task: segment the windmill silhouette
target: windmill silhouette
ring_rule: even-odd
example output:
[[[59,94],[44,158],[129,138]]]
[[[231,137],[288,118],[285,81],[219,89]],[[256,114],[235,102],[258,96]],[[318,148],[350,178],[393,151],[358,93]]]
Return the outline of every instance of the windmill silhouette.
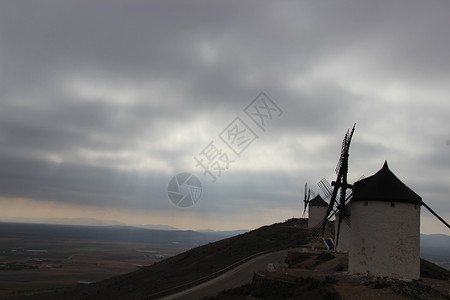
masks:
[[[324,234],[327,223],[333,216],[336,216],[337,228],[335,246],[337,248],[339,240],[339,235],[342,222],[344,221],[348,224],[350,224],[350,216],[348,207],[346,207],[353,194],[353,185],[348,183],[347,179],[348,171],[348,163],[350,143],[355,129],[356,123],[351,130],[348,130],[344,137],[342,144],[341,153],[336,169],[337,179],[330,184],[328,182],[325,178],[318,182],[318,185],[324,194],[324,199],[330,199],[328,208],[325,216],[321,222],[314,229],[313,234],[317,235],[321,230],[323,235]],[[446,226],[450,228],[449,224],[425,203],[421,199],[421,204]],[[364,179],[364,174],[357,181]]]
[[[303,199],[304,204],[304,208],[302,217],[304,218],[306,211],[308,205],[310,201],[311,190],[307,188],[307,183],[305,183],[304,200]]]
[[[343,221],[350,222],[349,215],[345,208],[346,204],[349,200],[351,198],[353,185],[348,183],[347,179],[348,169],[349,148],[356,124],[353,125],[352,131],[348,130],[344,137],[342,144],[340,157],[336,169],[337,178],[336,181],[332,181],[331,185],[323,178],[318,184],[325,196],[325,199],[330,199],[329,205],[323,221],[315,227],[314,234],[317,234],[321,228],[322,230],[322,235],[325,231],[327,221],[332,217],[336,215],[336,222],[338,222],[338,226],[335,244],[338,245],[340,228]],[[339,199],[337,199],[338,193],[339,195]]]

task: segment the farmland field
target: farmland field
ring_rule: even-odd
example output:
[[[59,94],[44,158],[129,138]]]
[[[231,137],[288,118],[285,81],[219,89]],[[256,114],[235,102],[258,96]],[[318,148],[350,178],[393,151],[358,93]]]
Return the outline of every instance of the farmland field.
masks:
[[[136,229],[122,228],[111,230],[105,227],[104,234],[91,235],[86,233],[93,231],[97,232],[103,229],[95,228],[88,230],[84,227],[65,227],[66,238],[61,233],[55,234],[62,227],[55,225],[26,225],[22,224],[15,226],[2,223],[0,227],[0,298],[11,296],[17,296],[49,290],[76,286],[78,284],[86,284],[133,271],[143,266],[147,266],[165,258],[173,256],[190,248],[194,245],[183,241],[179,242],[177,233],[165,233],[166,240],[154,237],[160,235],[160,231],[144,230],[138,234],[149,236],[147,238],[123,238],[128,235],[123,233],[131,230],[136,231]],[[195,240],[194,243],[201,243],[201,240]],[[205,240],[213,238],[209,235]],[[146,240],[139,243],[139,239]],[[31,227],[33,231],[26,229]],[[103,235],[104,239],[98,237]],[[83,230],[83,234],[78,233]],[[111,232],[116,234],[116,238]],[[188,235],[193,233],[184,233]]]
[[[36,240],[14,239],[0,239],[2,261],[0,261],[0,295],[5,295],[15,291],[51,289],[74,286],[79,281],[91,282],[101,280],[112,276],[129,272],[137,269],[142,266],[150,265],[163,258],[173,256],[187,249],[177,244],[169,245],[152,245],[140,243],[82,240]],[[25,252],[29,249],[36,249],[47,250],[46,253]]]

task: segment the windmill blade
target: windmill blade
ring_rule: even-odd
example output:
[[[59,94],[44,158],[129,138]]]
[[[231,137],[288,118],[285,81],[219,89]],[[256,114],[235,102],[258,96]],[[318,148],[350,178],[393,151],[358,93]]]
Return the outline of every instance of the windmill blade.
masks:
[[[335,183],[335,187],[341,188],[340,189],[340,199],[338,204],[337,205],[337,215],[336,222],[338,222],[338,227],[336,235],[336,240],[335,242],[337,247],[339,239],[340,234],[340,230],[341,224],[347,215],[346,213],[345,206],[347,201],[351,198],[352,194],[353,193],[346,193],[348,192],[347,187],[345,176],[343,176],[342,186],[340,183]]]
[[[305,183],[304,196],[304,202],[306,200],[307,196],[307,183]]]
[[[353,191],[351,189],[350,191],[346,196],[345,200],[345,204],[351,199],[353,195]]]
[[[353,191],[352,189],[347,189],[349,190],[346,190],[345,198],[345,202],[352,197]]]
[[[427,205],[422,201],[422,205],[426,208],[437,218],[445,225],[450,229],[450,225],[442,218]]]
[[[344,161],[346,154],[348,151],[353,134],[355,129],[356,123],[355,123],[350,133],[348,129],[347,132],[344,137],[341,148],[341,155],[335,170],[336,174],[338,174],[342,164]]]
[[[302,217],[304,217],[305,213],[306,213],[306,209],[309,202],[309,199],[307,199],[307,183],[305,183],[304,202],[304,208]]]
[[[335,243],[336,247],[337,248],[339,241],[341,226],[342,222],[345,222],[347,226],[351,227],[350,226],[350,217],[347,213],[346,209],[346,205],[344,203],[344,206],[338,210],[341,215],[339,216],[339,220],[335,220],[338,221],[339,221],[337,230],[336,235],[336,239]],[[349,198],[348,196],[348,200],[351,196],[351,194]],[[347,200],[347,199],[345,200],[346,202]]]
[[[341,156],[335,169],[336,174],[338,174],[342,164],[343,158],[342,160],[342,156]]]
[[[346,133],[342,142],[340,156],[339,160],[335,169],[336,174],[338,175],[339,171],[344,160],[345,152],[345,151],[348,147],[349,141],[348,143],[349,131],[348,129]]]
[[[321,230],[321,229],[325,227],[328,221],[339,212],[338,208],[336,206],[336,208],[332,210],[332,211],[329,215],[324,217],[320,223],[313,229],[312,234],[313,236],[317,236]],[[350,219],[348,215],[345,215],[344,220],[350,227]],[[346,201],[349,200],[348,198]]]
[[[325,227],[327,223],[335,214],[336,214],[337,210],[333,210],[328,217],[326,216],[323,218],[321,222],[319,222],[313,230],[312,233],[313,236],[317,236],[320,232],[324,225]]]
[[[325,218],[327,221],[332,211],[333,209],[334,211],[334,207],[336,200],[336,198],[339,188],[338,186],[335,186],[333,190],[333,191],[327,211],[325,217]],[[326,226],[326,222],[324,222],[324,223],[322,226],[322,233],[326,232],[325,231]]]
[[[337,212],[338,212],[337,217],[335,222],[338,222],[338,226],[336,234],[336,239],[335,243],[337,248],[339,241],[341,225],[343,221],[347,218],[348,220],[348,216],[346,212],[345,205],[346,201],[352,196],[348,196],[348,199],[347,196],[347,189],[345,188],[341,188],[340,192],[340,201],[338,205]]]
[[[305,194],[304,205],[303,218],[305,215],[307,206],[308,206],[312,195],[313,199],[317,194],[314,191],[309,188],[308,189],[306,183],[305,185]],[[307,188],[307,193],[306,191]]]
[[[336,235],[335,248],[336,250],[337,248],[340,234],[341,220],[338,224],[338,227]]]
[[[350,143],[350,142],[352,138],[353,134],[355,130],[356,123],[354,123],[354,125],[350,134],[349,138],[348,139],[348,143],[347,143],[349,147]]]
[[[346,201],[351,197],[352,191],[348,193],[347,189],[354,187],[347,183],[349,149],[352,137],[355,129],[356,123],[355,123],[350,133],[351,134],[347,133],[344,139],[345,143],[345,146],[343,154],[343,158],[339,172],[338,180],[335,182],[335,186],[339,186],[341,189],[340,198],[340,202],[338,206],[339,210],[339,217],[338,219],[339,223],[336,241],[336,245],[338,243],[338,239],[339,235],[340,225],[345,217],[346,216],[345,205]]]
[[[357,182],[363,179],[365,179],[365,175],[364,174],[360,176],[355,182]]]
[[[347,214],[344,220],[349,227],[350,225],[350,223],[351,221],[348,215]]]
[[[335,169],[335,172],[337,176],[338,174],[344,159],[344,152],[342,152],[341,153],[339,160]],[[342,150],[343,151],[344,151],[345,147],[345,145],[343,141]]]
[[[327,219],[330,214],[332,209],[333,209],[336,202],[336,197],[339,190],[340,192],[339,203],[337,203],[337,207],[336,211],[337,215],[336,222],[338,222],[338,227],[336,235],[336,248],[339,240],[340,231],[340,227],[342,222],[345,218],[346,214],[345,209],[345,204],[347,200],[351,198],[351,192],[347,194],[347,190],[353,187],[352,185],[348,184],[347,180],[348,166],[349,149],[352,137],[355,129],[356,123],[355,123],[350,133],[348,129],[342,144],[341,154],[340,159],[338,163],[338,168],[336,169],[337,175],[336,181],[332,182],[332,186],[334,186],[333,192],[327,212],[326,217]],[[324,234],[326,224],[324,223],[322,227],[322,231]]]
[[[309,205],[311,193],[311,189],[308,188],[308,193],[306,198],[306,190],[305,193],[304,208],[303,217],[304,217],[306,210],[307,206]]]
[[[326,200],[330,198],[332,194],[333,190],[332,186],[329,183],[324,177],[322,180],[321,180],[317,183],[319,187],[322,191],[324,195],[324,200]]]

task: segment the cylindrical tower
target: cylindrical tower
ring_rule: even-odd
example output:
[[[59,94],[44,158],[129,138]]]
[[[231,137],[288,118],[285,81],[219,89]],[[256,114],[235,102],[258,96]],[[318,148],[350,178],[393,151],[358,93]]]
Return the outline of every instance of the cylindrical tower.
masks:
[[[354,187],[351,210],[351,221],[349,255],[349,274],[364,274],[369,273],[375,276],[385,276],[393,278],[420,279],[420,208],[422,201],[420,197],[403,183],[390,171],[386,161],[383,168],[375,174],[355,183]]]
[[[328,208],[328,205],[319,194],[311,200],[310,201],[308,205],[309,209],[308,229],[309,228],[314,228],[320,223],[321,223],[325,216]]]

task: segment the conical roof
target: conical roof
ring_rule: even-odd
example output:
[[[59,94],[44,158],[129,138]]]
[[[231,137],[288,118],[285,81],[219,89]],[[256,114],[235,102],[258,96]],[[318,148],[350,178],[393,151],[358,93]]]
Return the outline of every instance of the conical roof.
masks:
[[[388,167],[387,161],[386,160],[383,166],[376,174],[359,181],[354,184],[352,201],[376,201],[401,202],[422,205],[422,198],[418,195],[397,178]]]
[[[319,193],[318,195],[311,200],[310,199],[309,206],[317,206],[328,207],[328,203],[324,201],[322,197],[321,197]]]

